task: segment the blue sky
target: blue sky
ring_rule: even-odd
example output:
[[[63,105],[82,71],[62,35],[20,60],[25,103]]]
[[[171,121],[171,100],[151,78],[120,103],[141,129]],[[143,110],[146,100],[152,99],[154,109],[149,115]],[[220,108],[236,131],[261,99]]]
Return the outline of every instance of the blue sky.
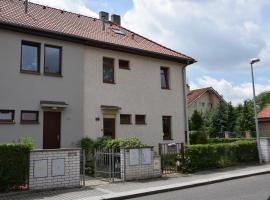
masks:
[[[249,60],[254,57],[259,57],[262,61],[255,66],[255,76],[257,93],[270,89],[270,12],[270,0],[158,0],[53,0],[30,0],[30,1],[96,17],[101,10],[121,15],[123,26],[171,48],[191,56],[198,60],[198,63],[191,65],[187,70],[188,81],[192,88],[206,87],[211,86],[224,96],[227,101],[232,101],[235,105],[252,96],[252,92]]]

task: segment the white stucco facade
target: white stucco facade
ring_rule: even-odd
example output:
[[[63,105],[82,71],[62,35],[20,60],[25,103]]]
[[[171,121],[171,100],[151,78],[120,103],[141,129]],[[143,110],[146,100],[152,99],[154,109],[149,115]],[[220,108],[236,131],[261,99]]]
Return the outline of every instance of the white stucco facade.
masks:
[[[126,53],[87,46],[79,44],[57,40],[4,30],[0,30],[0,99],[0,109],[6,109],[15,110],[15,124],[0,124],[0,143],[10,142],[24,136],[31,136],[37,148],[42,148],[43,138],[43,110],[40,105],[40,101],[44,100],[55,101],[62,101],[68,104],[67,108],[62,111],[61,124],[61,147],[74,147],[82,137],[96,138],[103,135],[103,114],[100,105],[117,106],[121,108],[115,116],[116,137],[125,136],[136,136],[142,139],[143,143],[156,146],[163,141],[162,124],[162,116],[171,116],[172,140],[164,142],[185,142],[185,122],[183,80],[183,64]],[[21,40],[41,43],[41,75],[20,73]],[[62,77],[50,77],[43,74],[44,44],[62,46]],[[103,57],[114,58],[114,66],[115,84],[109,84],[103,83]],[[39,110],[39,124],[20,124],[20,110]],[[168,67],[170,76],[170,90],[161,90],[160,79],[160,66]],[[120,114],[132,114],[132,125],[120,125]],[[135,125],[135,114],[141,114],[146,115],[146,125]],[[119,59],[129,60],[130,64],[130,70],[119,69],[118,64]]]

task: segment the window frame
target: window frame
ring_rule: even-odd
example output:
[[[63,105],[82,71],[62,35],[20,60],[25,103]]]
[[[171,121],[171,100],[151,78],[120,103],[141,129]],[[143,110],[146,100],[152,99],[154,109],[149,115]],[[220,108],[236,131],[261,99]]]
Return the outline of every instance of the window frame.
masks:
[[[120,124],[125,125],[131,125],[132,123],[132,118],[131,120],[132,116],[131,114],[120,114]],[[121,117],[128,117],[128,119],[129,117],[128,122],[123,122],[121,119]]]
[[[130,61],[129,60],[119,59],[118,61],[118,65],[119,69],[130,70]],[[127,62],[128,64],[126,68],[126,66],[124,67],[120,65],[120,62]]]
[[[12,119],[10,120],[4,120],[0,119],[0,124],[15,124],[15,110],[5,109],[0,109],[0,112],[11,112],[12,114]]]
[[[20,67],[20,71],[21,73],[34,74],[40,75],[40,70],[41,54],[41,43],[29,41],[23,40],[21,42],[21,52]],[[23,69],[22,63],[23,57],[23,45],[35,47],[37,48],[37,70],[33,71],[35,70],[27,70]]]
[[[58,46],[49,44],[44,44],[44,68],[43,66],[44,70],[43,68],[44,72],[44,75],[49,76],[63,77],[62,76],[62,52],[63,52],[62,48],[63,50],[62,46]],[[59,58],[59,73],[46,72],[46,47],[52,48],[59,49],[59,55],[60,53]]]
[[[136,114],[135,117],[135,124],[138,125],[146,125],[146,115],[142,114]],[[138,121],[137,117],[142,117],[143,115],[144,119],[143,121]]]
[[[21,124],[39,124],[39,111],[27,110],[21,110],[20,121]],[[35,113],[36,115],[36,120],[23,120],[23,116],[22,118],[23,113]]]
[[[110,57],[103,57],[102,61],[103,60],[102,66],[103,65],[102,69],[103,83],[111,84],[115,84],[115,68],[114,70],[115,66],[115,59]],[[112,81],[104,80],[104,61],[105,59],[109,59],[113,61],[113,66],[111,67],[112,69]]]
[[[162,128],[163,136],[163,140],[173,140],[172,133],[172,116],[165,115],[167,116],[162,116]],[[169,131],[168,135],[165,135],[164,128],[164,122],[165,118],[168,118],[169,120],[169,124],[170,122],[169,127]]]
[[[170,68],[168,67],[161,66],[160,69],[160,79],[161,89],[170,90]],[[164,87],[162,86],[161,73],[162,69],[164,72],[166,86]]]

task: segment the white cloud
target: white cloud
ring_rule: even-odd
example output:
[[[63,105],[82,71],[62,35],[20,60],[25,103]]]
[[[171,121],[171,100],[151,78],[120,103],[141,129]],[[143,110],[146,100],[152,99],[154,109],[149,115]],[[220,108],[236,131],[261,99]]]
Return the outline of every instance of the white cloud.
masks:
[[[203,77],[196,80],[196,82],[191,82],[190,84],[192,89],[200,88],[205,87],[212,87],[222,95],[226,101],[230,101],[235,105],[240,104],[238,103],[243,103],[244,100],[252,98],[253,94],[252,93],[252,86],[251,82],[245,82],[240,84],[236,84],[232,82],[228,81],[224,79],[218,79],[220,80],[207,76],[203,76]],[[268,80],[267,84],[255,84],[256,91],[256,95],[266,90],[269,90],[270,86],[270,80]]]
[[[199,62],[197,65],[209,70],[224,71],[230,69],[241,71],[246,65],[249,59],[264,53],[267,48],[267,41],[269,41],[269,34],[262,33],[261,9],[266,4],[267,0],[169,0],[133,0],[134,7],[125,14],[123,18],[123,24],[127,27],[150,38],[196,58]]]
[[[45,5],[56,8],[68,11],[93,17],[97,17],[97,14],[93,11],[86,7],[86,0],[30,0],[31,2],[40,4]]]

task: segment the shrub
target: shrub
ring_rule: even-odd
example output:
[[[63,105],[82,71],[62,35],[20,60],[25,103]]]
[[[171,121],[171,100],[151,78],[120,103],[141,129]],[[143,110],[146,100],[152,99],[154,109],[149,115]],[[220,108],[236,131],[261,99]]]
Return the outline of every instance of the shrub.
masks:
[[[34,147],[33,142],[31,137],[27,136],[25,137],[23,137],[19,139],[19,144],[20,144],[27,147],[32,150],[33,148],[34,150]]]
[[[112,140],[112,138],[107,136],[102,136],[104,137],[100,137],[96,139],[94,146],[95,148],[99,148],[103,149],[106,148],[107,144]]]
[[[187,145],[185,148],[185,160],[183,168],[183,172],[192,172],[205,169],[217,168],[221,168],[234,165],[241,162],[246,162],[257,161],[257,148],[255,140],[246,140],[244,141],[238,141],[230,143],[211,144]]]
[[[147,145],[142,144],[142,143],[139,138],[135,137],[121,137],[117,138],[113,140],[111,140],[107,143],[106,148],[108,149],[112,149],[129,148],[138,148],[146,146]]]
[[[94,151],[94,142],[91,138],[87,137],[83,138],[82,138],[80,142],[80,147],[84,150],[85,150],[86,155],[92,154]]]
[[[33,148],[30,142],[30,140],[25,140],[23,139],[19,142],[21,143],[1,144],[0,147],[0,191],[5,191],[13,189],[21,185],[23,185],[27,183],[29,172],[29,158],[30,150]]]
[[[190,144],[207,144],[208,140],[208,138],[207,134],[203,131],[190,131],[189,138],[190,136]]]
[[[238,141],[253,141],[256,139],[252,138],[208,138],[208,144],[212,144],[223,143],[230,143]]]

